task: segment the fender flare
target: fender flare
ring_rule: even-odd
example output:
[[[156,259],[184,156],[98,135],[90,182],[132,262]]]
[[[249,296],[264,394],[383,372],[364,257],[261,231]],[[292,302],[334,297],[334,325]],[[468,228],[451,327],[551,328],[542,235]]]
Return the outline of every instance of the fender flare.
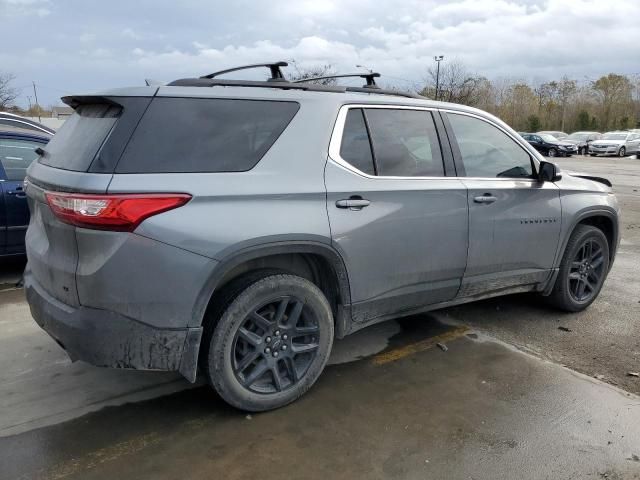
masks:
[[[312,241],[280,241],[269,243],[261,244],[242,249],[231,254],[220,261],[201,290],[193,310],[190,327],[197,327],[201,326],[210,300],[220,282],[229,271],[245,262],[270,255],[303,253],[319,255],[328,260],[335,272],[338,280],[338,289],[342,306],[347,307],[351,304],[350,286],[345,262],[339,252],[331,245],[324,243]],[[336,322],[341,319],[336,318]]]
[[[612,260],[609,266],[610,269],[617,250],[619,237],[619,220],[617,212],[612,208],[604,208],[600,207],[592,208],[590,207],[581,211],[572,217],[572,221],[566,235],[560,240],[553,264],[553,271],[542,293],[544,295],[549,295],[555,283],[559,270],[560,263],[565,252],[568,241],[576,227],[582,221],[591,217],[604,216],[610,219],[613,225],[613,237],[614,241],[610,248],[610,257]]]

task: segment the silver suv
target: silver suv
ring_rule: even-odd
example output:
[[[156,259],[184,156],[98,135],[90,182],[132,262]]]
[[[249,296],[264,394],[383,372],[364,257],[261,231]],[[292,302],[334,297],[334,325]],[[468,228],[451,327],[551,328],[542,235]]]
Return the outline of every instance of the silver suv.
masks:
[[[292,402],[310,388],[326,365],[334,339],[384,320],[484,298],[518,292],[539,292],[565,311],[581,311],[596,299],[613,261],[619,236],[617,203],[608,180],[558,171],[503,122],[483,111],[377,88],[373,73],[362,88],[284,81],[279,64],[266,64],[272,75],[268,81],[222,80],[218,75],[173,81],[170,85],[113,90],[63,99],[76,110],[29,169],[26,188],[32,214],[26,238],[28,259],[24,282],[33,317],[74,359],[109,367],[178,371],[191,381],[202,371],[222,398],[234,406],[251,411],[269,410]]]

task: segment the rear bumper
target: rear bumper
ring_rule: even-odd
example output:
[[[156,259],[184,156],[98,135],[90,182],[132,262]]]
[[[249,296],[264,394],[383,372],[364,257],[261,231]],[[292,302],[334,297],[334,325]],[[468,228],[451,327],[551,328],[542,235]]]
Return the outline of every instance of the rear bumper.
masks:
[[[64,348],[72,361],[81,360],[96,366],[148,370],[178,371],[190,381],[195,381],[197,366],[197,360],[202,332],[202,327],[175,329],[159,329],[110,311],[83,307],[70,307],[46,293],[27,269],[25,273],[25,288],[32,315],[38,325]]]

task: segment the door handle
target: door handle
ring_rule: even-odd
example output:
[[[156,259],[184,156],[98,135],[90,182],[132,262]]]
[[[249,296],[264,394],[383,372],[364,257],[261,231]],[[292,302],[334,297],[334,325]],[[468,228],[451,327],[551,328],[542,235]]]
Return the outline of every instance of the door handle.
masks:
[[[483,195],[474,197],[474,202],[476,203],[480,203],[489,204],[495,202],[498,198],[489,194],[485,194]]]
[[[10,190],[6,192],[9,195],[13,195],[19,198],[23,198],[26,197],[26,194],[23,188],[21,187],[16,187],[16,189],[14,190]]]
[[[360,197],[355,196],[348,199],[337,200],[335,204],[337,208],[349,209],[358,210],[370,205],[371,202],[369,200],[363,199]]]

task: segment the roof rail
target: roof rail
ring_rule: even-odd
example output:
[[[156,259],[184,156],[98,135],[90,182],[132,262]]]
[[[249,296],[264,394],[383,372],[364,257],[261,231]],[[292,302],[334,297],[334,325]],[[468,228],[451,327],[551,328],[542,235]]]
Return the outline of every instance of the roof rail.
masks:
[[[324,76],[308,78],[297,80],[292,83],[299,83],[323,80],[342,78],[352,78],[357,77],[366,79],[366,84],[361,88],[369,88],[376,89],[380,88],[376,84],[374,79],[380,77],[380,73],[375,72],[363,73],[343,74]]]
[[[241,70],[265,67],[270,69],[271,76],[267,81],[289,82],[285,78],[280,68],[288,66],[288,62],[281,61],[279,62],[259,64],[254,64],[236,67],[220,71],[214,72],[210,74],[199,77],[205,79],[212,79],[220,75],[237,71]]]

